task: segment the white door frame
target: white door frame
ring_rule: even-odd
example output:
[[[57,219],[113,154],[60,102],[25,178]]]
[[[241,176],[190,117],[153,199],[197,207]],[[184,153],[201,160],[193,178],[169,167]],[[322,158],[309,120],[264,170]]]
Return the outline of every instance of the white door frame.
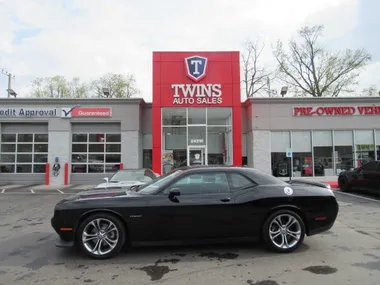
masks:
[[[208,159],[207,150],[207,146],[205,145],[188,145],[187,150],[187,166],[190,166],[190,151],[193,150],[200,150],[201,152],[201,157],[202,165],[208,165]],[[203,157],[204,155],[204,159]]]

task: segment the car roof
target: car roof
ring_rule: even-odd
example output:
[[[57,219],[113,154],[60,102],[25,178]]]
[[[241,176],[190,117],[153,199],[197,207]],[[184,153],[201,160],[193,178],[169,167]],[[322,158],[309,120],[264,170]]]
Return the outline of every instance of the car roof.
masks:
[[[234,166],[224,165],[210,165],[212,166],[206,165],[199,165],[195,166],[186,166],[173,169],[173,171],[178,170],[187,171],[185,172],[194,171],[200,170],[199,169],[212,171],[213,170],[221,170],[225,171],[232,170],[239,170],[244,171],[248,169],[245,167]]]
[[[126,168],[128,169],[124,168],[122,169],[120,169],[116,172],[123,171],[137,171],[142,170],[146,171],[144,170],[148,170],[152,171],[151,169],[147,168]]]

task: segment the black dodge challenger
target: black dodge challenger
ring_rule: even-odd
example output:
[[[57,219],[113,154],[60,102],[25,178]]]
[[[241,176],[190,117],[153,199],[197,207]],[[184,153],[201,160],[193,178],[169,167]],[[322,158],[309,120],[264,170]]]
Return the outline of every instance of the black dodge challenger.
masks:
[[[292,185],[255,169],[240,167],[191,167],[172,171],[146,184],[132,188],[127,191],[88,191],[74,195],[57,203],[51,223],[60,238],[56,245],[60,247],[78,246],[90,257],[100,259],[108,258],[120,251],[123,246],[149,242],[200,242],[228,239],[246,239],[261,238],[270,249],[279,252],[291,252],[298,248],[303,241],[305,235],[309,236],[329,230],[335,222],[338,212],[338,204],[332,191],[327,188],[304,184]]]

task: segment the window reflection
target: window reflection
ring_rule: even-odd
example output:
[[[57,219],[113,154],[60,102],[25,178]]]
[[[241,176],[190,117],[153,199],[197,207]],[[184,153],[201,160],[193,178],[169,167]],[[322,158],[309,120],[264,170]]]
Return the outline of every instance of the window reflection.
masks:
[[[186,121],[186,108],[162,108],[162,125],[181,125],[185,126],[187,124]]]
[[[186,127],[163,127],[162,142],[162,172],[166,173],[175,168],[188,165],[186,158],[187,154]]]
[[[228,165],[232,163],[232,136],[231,127],[224,127],[207,127],[207,135],[208,165]]]
[[[188,108],[188,124],[206,124],[206,109],[204,108]]]
[[[207,111],[207,123],[209,126],[212,125],[232,125],[232,109],[228,107],[229,108],[208,108]]]

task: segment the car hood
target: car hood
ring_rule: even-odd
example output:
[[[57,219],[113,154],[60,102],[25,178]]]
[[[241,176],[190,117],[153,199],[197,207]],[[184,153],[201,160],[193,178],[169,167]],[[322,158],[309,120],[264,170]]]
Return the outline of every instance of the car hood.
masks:
[[[59,202],[58,204],[66,202],[80,200],[94,199],[109,198],[121,196],[130,197],[139,197],[143,196],[138,194],[134,191],[128,190],[101,190],[89,189],[91,190],[87,190],[79,192],[64,199]]]
[[[146,183],[147,182],[135,181],[117,181],[119,182],[114,182],[102,183],[96,186],[95,189],[104,188],[110,189],[114,188],[118,188],[122,189],[123,188],[127,188],[136,185],[142,185]]]

